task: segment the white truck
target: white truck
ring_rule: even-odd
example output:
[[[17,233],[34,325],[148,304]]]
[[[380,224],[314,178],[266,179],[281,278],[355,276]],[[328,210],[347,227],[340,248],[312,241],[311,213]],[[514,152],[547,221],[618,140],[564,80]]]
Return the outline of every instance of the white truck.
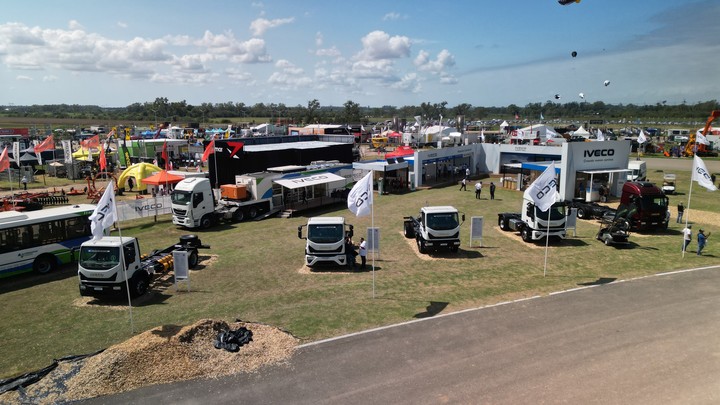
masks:
[[[523,241],[528,242],[541,240],[548,236],[555,238],[566,239],[566,204],[563,202],[556,202],[551,208],[544,212],[540,210],[526,193],[523,199],[522,213],[498,213],[498,224],[499,228],[505,231],[511,231],[520,232]]]
[[[306,240],[305,253],[305,264],[309,267],[324,264],[335,264],[341,266],[347,265],[345,246],[345,236],[353,236],[353,226],[345,223],[344,217],[310,217],[306,225],[298,226],[298,238]],[[303,237],[303,227],[307,227],[307,235]]]
[[[188,252],[188,268],[195,268],[199,263],[198,248],[210,248],[203,244],[196,235],[185,235],[180,237],[179,243],[170,246],[160,250],[156,250],[145,256],[141,256],[138,241],[135,237],[125,237],[105,236],[97,240],[86,241],[81,245],[79,254],[78,267],[79,288],[81,296],[101,296],[113,293],[126,292],[126,283],[132,297],[138,297],[146,293],[155,274],[167,272],[173,270],[173,259],[172,252],[178,250]],[[123,257],[119,256],[122,251]]]
[[[627,181],[645,181],[647,174],[647,167],[645,161],[637,160],[630,160],[628,163],[628,173],[626,177]]]
[[[404,217],[404,236],[409,239],[415,238],[419,253],[426,253],[429,251],[448,250],[452,252],[457,252],[460,245],[460,226],[465,220],[465,214],[461,215],[455,207],[449,206],[431,206],[427,207],[421,207],[419,217]]]
[[[207,228],[221,220],[227,220],[239,222],[246,218],[255,219],[268,216],[280,210],[282,206],[282,198],[280,189],[274,190],[272,180],[280,175],[276,174],[267,176],[258,176],[248,175],[236,176],[236,185],[221,185],[221,195],[218,200],[214,194],[209,178],[187,178],[179,182],[171,194],[173,224],[189,228]]]

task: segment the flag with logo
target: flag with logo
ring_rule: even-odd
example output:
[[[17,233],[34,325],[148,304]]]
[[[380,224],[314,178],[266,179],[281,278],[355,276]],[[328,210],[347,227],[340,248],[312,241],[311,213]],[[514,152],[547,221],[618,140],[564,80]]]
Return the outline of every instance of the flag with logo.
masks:
[[[0,155],[0,172],[2,172],[8,169],[9,169],[10,165],[10,159],[9,159],[7,147],[5,147]]]
[[[114,184],[112,179],[108,184],[96,208],[93,213],[89,218],[91,225],[91,231],[93,235],[93,240],[99,240],[103,235],[105,229],[110,227],[118,218],[114,192]]]
[[[481,129],[480,139],[482,143],[485,143],[485,138],[484,129],[485,128]]]
[[[81,142],[81,146],[84,148],[88,149],[95,148],[99,148],[100,146],[99,135],[95,135]]]
[[[72,153],[72,144],[70,140],[63,140],[61,141],[64,155],[64,162],[67,163],[72,163],[73,158]]]
[[[544,120],[544,117],[542,111],[540,114],[540,120]]]
[[[648,141],[648,139],[642,130],[641,130],[639,135],[637,139],[637,140],[639,144],[642,144]]]
[[[712,180],[712,178],[707,169],[704,163],[701,158],[696,155],[694,157],[692,172],[692,176],[691,181],[697,181],[700,186],[704,187],[710,191],[716,191],[717,189]]]
[[[54,137],[55,136],[51,135],[44,140],[39,144],[34,147],[34,152],[37,154],[44,151],[53,150],[55,149]]]
[[[20,147],[19,142],[13,142],[12,147],[13,145],[13,157],[15,162],[17,166],[20,166]]]
[[[347,200],[348,208],[358,217],[370,215],[373,202],[373,171],[371,171],[354,185],[349,194]]]
[[[530,186],[525,193],[526,195],[530,197],[538,208],[543,212],[548,210],[555,203],[558,194],[557,189],[557,184],[554,160]]]
[[[709,145],[709,142],[706,136],[704,135],[703,134],[701,130],[698,130],[696,133],[696,143],[698,144]]]
[[[206,147],[202,156],[202,161],[204,162],[208,160],[210,155],[214,153],[215,145],[215,140],[211,140]]]

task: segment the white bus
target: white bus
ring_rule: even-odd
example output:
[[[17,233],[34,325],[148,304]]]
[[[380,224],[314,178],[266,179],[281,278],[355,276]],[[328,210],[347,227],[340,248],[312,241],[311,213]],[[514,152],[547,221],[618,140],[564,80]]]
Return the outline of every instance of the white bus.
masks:
[[[60,265],[69,263],[76,259],[76,254],[81,244],[91,238],[90,222],[88,218],[94,211],[96,205],[88,204],[72,205],[27,212],[8,211],[0,213],[0,278],[33,270],[38,273],[43,274],[48,273]]]

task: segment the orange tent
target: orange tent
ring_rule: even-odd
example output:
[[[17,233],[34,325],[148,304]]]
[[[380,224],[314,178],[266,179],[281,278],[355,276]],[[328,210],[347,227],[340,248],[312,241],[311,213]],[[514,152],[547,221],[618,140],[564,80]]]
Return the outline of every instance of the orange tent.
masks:
[[[163,170],[161,171],[141,180],[143,183],[153,185],[159,185],[169,183],[173,184],[182,181],[184,177],[168,173],[167,171]]]

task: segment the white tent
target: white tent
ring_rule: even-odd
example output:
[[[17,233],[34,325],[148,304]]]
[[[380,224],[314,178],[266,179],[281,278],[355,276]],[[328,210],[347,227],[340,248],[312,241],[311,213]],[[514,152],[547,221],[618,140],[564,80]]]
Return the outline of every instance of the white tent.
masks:
[[[503,121],[500,125],[500,129],[502,130],[508,126],[509,126],[508,122],[507,121]]]
[[[587,130],[586,131],[582,125],[580,128],[573,132],[573,135],[584,136],[582,137],[589,138],[590,134]]]

